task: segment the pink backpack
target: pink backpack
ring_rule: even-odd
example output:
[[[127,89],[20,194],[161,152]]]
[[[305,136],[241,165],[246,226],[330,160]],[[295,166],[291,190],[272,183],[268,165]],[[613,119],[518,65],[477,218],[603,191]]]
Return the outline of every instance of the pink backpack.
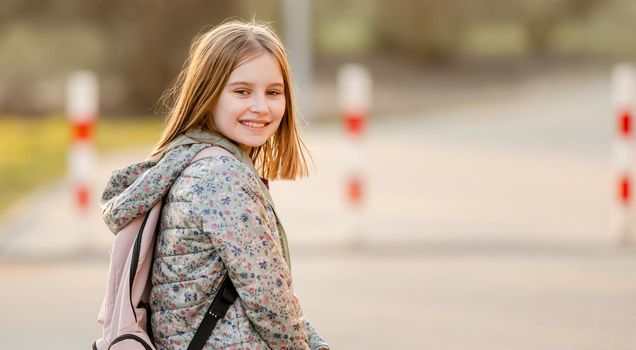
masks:
[[[152,263],[155,238],[155,229],[158,224],[162,203],[158,202],[145,217],[137,217],[116,234],[112,250],[108,280],[107,291],[97,321],[103,325],[103,335],[93,345],[93,350],[114,349],[156,349],[153,345],[149,321],[149,312],[150,272]]]
[[[149,299],[151,287],[150,275],[153,259],[154,244],[161,211],[162,201],[158,201],[147,214],[135,218],[116,234],[111,253],[106,295],[103,301],[97,321],[104,326],[102,336],[92,344],[92,350],[131,350],[135,349],[154,350],[150,321],[150,310]],[[237,296],[236,292],[229,277],[225,276],[220,288],[205,316],[198,328],[188,349],[202,349],[218,321],[222,318]],[[189,163],[218,154],[232,155],[220,147],[205,147]]]

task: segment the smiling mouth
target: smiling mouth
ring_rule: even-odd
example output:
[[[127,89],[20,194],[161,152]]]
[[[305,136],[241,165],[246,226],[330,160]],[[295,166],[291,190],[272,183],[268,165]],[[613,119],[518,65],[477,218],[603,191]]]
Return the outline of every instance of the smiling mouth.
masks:
[[[262,122],[244,121],[239,121],[240,124],[253,128],[263,128],[271,123],[267,122]]]

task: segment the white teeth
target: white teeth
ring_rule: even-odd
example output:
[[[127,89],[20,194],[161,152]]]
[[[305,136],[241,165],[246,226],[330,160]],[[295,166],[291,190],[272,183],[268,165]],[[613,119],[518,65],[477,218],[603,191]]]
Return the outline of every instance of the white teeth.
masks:
[[[252,127],[258,128],[263,127],[267,124],[265,123],[251,122],[247,122],[241,121],[240,123],[247,126]]]

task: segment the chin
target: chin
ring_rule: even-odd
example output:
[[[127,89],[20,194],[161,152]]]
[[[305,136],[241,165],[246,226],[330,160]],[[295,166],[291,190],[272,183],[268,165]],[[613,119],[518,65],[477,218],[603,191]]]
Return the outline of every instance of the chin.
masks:
[[[239,143],[242,145],[247,146],[245,147],[256,148],[261,146],[265,143]]]
[[[265,144],[267,140],[265,140],[261,142],[255,142],[243,143],[246,145],[250,147],[259,147]]]

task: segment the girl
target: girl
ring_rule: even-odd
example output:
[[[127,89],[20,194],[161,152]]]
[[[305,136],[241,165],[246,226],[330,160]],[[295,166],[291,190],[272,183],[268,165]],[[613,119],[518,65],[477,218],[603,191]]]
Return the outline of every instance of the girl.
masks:
[[[218,26],[198,36],[193,42],[187,61],[172,87],[163,98],[175,96],[163,134],[146,161],[121,170],[111,179],[103,197],[103,219],[115,231],[163,199],[163,205],[156,240],[150,300],[152,332],[158,349],[186,349],[219,287],[223,277],[228,274],[239,296],[208,338],[204,349],[329,349],[327,345],[304,316],[292,288],[289,254],[285,232],[277,218],[267,186],[267,179],[294,179],[307,175],[304,146],[297,132],[290,69],[284,47],[278,37],[265,25],[232,21]],[[201,160],[193,157],[205,147],[212,147],[212,152]]]

